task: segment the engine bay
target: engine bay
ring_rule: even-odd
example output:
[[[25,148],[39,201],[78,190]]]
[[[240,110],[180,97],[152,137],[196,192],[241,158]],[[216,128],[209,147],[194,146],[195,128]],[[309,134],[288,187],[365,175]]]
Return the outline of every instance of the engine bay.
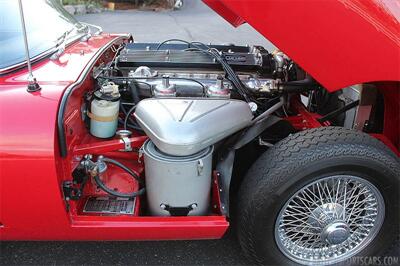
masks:
[[[327,112],[329,119],[318,113],[323,99],[332,98],[317,82],[280,51],[271,53],[259,46],[211,45],[173,39],[160,43],[139,43],[129,42],[113,46],[102,61],[92,70],[92,77],[84,89],[77,89],[71,97],[76,105],[70,105],[63,125],[70,164],[65,166],[71,174],[62,182],[64,197],[68,210],[79,216],[229,216],[229,196],[234,185],[233,178],[238,175],[233,164],[250,165],[254,159],[250,156],[245,160],[238,162],[243,149],[249,149],[258,155],[289,134],[306,129],[336,123],[334,118],[352,108],[338,105],[340,101],[335,97],[333,110],[340,109],[337,115]],[[345,123],[343,119],[337,123]]]

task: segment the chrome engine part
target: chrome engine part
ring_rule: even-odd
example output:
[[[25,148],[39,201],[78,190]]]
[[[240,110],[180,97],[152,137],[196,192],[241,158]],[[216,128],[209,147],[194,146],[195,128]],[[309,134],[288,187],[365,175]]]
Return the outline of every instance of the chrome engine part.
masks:
[[[175,84],[172,84],[171,85],[169,76],[165,75],[162,78],[162,83],[155,86],[153,86],[153,95],[156,97],[172,97],[176,96],[176,91]]]
[[[136,85],[142,97],[193,97],[230,98],[233,84],[230,81],[224,78],[222,72],[213,72],[202,70],[175,70],[171,69],[165,70],[155,69],[145,66],[141,66],[131,70],[127,75],[130,78],[134,78],[138,81]],[[239,75],[241,82],[254,92],[268,92],[273,91],[276,87],[276,83],[274,79],[270,78],[259,78],[256,74],[248,73],[244,73]]]
[[[149,68],[150,67],[144,66],[140,66],[142,67],[139,67],[134,70],[129,71],[128,76],[130,78],[138,78],[149,77],[153,77],[157,76],[157,71],[154,71]]]
[[[173,156],[165,154],[156,147],[152,141],[147,141],[143,148],[145,165],[147,197],[150,213],[157,216],[169,216],[206,215],[209,208],[210,199],[213,146],[208,147],[192,155],[186,156]]]
[[[126,77],[136,81],[136,86],[139,91],[139,95],[144,98],[151,97],[192,97],[231,98],[231,91],[235,86],[230,79],[225,76],[223,68],[218,60],[203,50],[205,47],[219,51],[219,55],[236,73],[241,82],[250,89],[255,91],[268,89],[273,81],[276,68],[275,57],[263,48],[259,46],[209,45],[197,43],[179,44],[163,43],[129,43],[120,51],[115,64],[122,77]],[[280,71],[284,65],[279,64]]]
[[[249,71],[256,72],[261,69],[272,69],[271,59],[272,57],[262,46],[252,46],[218,45],[208,45],[196,43],[188,44],[165,43],[128,43],[125,48],[121,51],[117,61],[117,67],[123,71],[129,71],[133,68],[145,65],[151,67],[183,69],[209,69],[220,70],[220,63],[201,50],[205,48],[218,50],[223,58],[238,71]]]
[[[157,99],[153,98],[143,100],[138,104],[134,115],[138,123],[160,151],[172,156],[186,156],[194,154],[212,145],[251,124],[253,115],[248,104],[243,101],[223,99],[207,99],[203,98],[191,99],[181,99],[177,98],[167,99]]]
[[[216,83],[217,84],[208,86],[206,92],[207,90],[207,96],[210,97],[226,98],[230,98],[230,87],[224,84],[223,77],[218,75]]]

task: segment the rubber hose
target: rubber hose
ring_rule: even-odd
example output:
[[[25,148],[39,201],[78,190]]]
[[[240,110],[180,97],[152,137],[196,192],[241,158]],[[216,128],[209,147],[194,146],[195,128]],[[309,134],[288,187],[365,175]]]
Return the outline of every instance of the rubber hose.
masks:
[[[312,77],[308,76],[305,79],[301,80],[285,82],[284,82],[278,85],[282,87],[282,91],[286,93],[298,93],[307,92],[311,90],[314,90],[315,88],[318,84]]]
[[[98,186],[104,191],[109,194],[117,197],[128,198],[133,198],[144,194],[145,190],[145,188],[143,188],[136,192],[131,193],[133,194],[128,194],[120,193],[107,187],[100,179],[98,175],[97,174],[94,178],[95,181]]]
[[[142,128],[141,128],[135,123],[129,123],[129,121],[126,125],[126,129],[130,129],[138,131],[141,133],[143,133],[144,132]],[[118,118],[118,122],[123,126],[124,126],[124,120],[122,118]]]
[[[124,124],[124,128],[126,131],[128,122],[130,116],[136,108],[136,105],[132,107],[128,112],[125,118]]]
[[[145,188],[143,188],[136,192],[134,192],[130,194],[121,193],[107,187],[101,180],[99,176],[100,175],[93,176],[96,183],[102,190],[111,195],[118,197],[129,198],[133,198],[144,194],[145,190]],[[106,157],[102,159],[105,163],[106,162],[116,165],[115,166],[119,167],[124,170],[128,173],[141,184],[144,184],[143,180],[141,180],[139,176],[130,169],[121,163],[115,160]]]
[[[130,169],[121,163],[115,160],[105,157],[102,159],[104,162],[108,162],[115,165],[115,166],[119,167],[127,172],[133,177],[141,184],[143,185],[144,183],[144,181],[135,173]]]
[[[286,86],[298,86],[313,85],[317,85],[316,81],[310,76],[306,76],[305,79],[301,80],[290,81],[286,82],[283,82],[279,85]]]
[[[315,88],[314,86],[308,87],[303,87],[296,85],[292,86],[284,85],[282,87],[282,91],[285,93],[299,93],[308,92],[314,90],[315,90]]]
[[[137,104],[140,100],[137,89],[137,87],[133,81],[132,81],[128,83],[128,87],[129,87],[132,98],[135,104]]]
[[[127,113],[127,112],[123,104],[122,103],[121,101],[120,104],[120,108],[126,117]],[[129,122],[132,123],[134,123],[133,119],[129,118]]]

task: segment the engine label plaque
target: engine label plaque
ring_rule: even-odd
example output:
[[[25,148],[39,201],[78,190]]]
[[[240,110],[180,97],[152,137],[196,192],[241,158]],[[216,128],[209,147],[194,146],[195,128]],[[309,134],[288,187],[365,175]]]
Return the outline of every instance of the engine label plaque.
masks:
[[[87,199],[87,200],[83,209],[84,214],[85,213],[111,214],[124,215],[133,215],[135,207],[135,199],[114,198],[106,197],[91,197]]]

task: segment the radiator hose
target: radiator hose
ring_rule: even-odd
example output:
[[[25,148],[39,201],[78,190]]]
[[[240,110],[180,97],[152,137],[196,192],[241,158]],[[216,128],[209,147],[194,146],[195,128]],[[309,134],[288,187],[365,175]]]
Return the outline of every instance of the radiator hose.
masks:
[[[107,193],[113,196],[124,198],[133,198],[144,194],[145,190],[145,188],[143,188],[136,192],[130,193],[121,193],[114,190],[108,187],[104,184],[100,178],[98,174],[94,176],[94,179],[96,183],[99,187],[101,189]],[[115,160],[109,158],[103,157],[101,160],[112,164],[122,169],[128,173],[136,180],[141,184],[143,185],[144,183],[142,179],[135,173],[130,169],[121,163]]]
[[[314,90],[318,85],[318,83],[310,76],[306,76],[306,78],[302,80],[300,80],[285,82],[279,84],[282,89],[283,92],[288,93],[299,93],[306,92],[312,90]]]

